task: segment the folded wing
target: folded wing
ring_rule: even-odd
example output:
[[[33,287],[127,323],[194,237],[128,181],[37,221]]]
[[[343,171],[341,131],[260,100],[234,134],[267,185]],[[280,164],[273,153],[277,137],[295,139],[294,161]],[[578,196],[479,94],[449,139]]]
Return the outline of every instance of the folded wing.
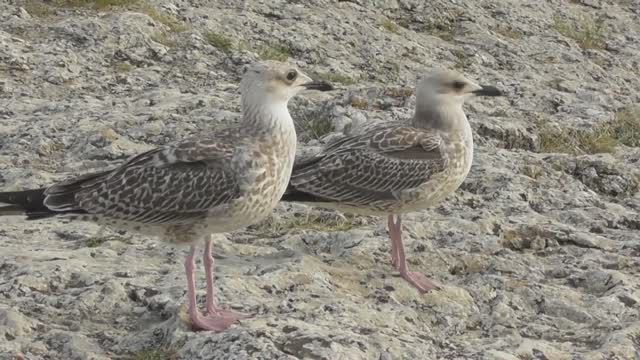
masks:
[[[187,141],[171,146],[166,146],[146,152],[132,158],[116,169],[87,175],[56,184],[46,189],[44,203],[47,208],[56,212],[76,212],[102,215],[125,220],[147,223],[179,224],[204,216],[210,209],[221,206],[240,196],[240,182],[232,162],[234,148],[233,139],[217,137],[216,139],[196,141]]]
[[[402,191],[412,189],[426,182],[434,175],[444,170],[446,166],[446,159],[443,155],[442,146],[442,139],[435,131],[405,126],[378,126],[359,135],[345,137],[328,146],[319,154],[295,163],[289,187],[283,199],[287,201],[324,202],[333,202],[356,206],[369,205],[378,201],[397,200]]]

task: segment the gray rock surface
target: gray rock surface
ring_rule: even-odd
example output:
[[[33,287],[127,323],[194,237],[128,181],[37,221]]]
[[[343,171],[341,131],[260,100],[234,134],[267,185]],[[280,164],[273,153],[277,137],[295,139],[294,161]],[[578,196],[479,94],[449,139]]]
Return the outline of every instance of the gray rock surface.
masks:
[[[220,301],[253,316],[221,334],[191,332],[185,322],[183,259],[187,249],[175,248],[156,240],[64,220],[25,222],[18,218],[0,218],[0,359],[501,359],[635,359],[640,351],[640,198],[639,147],[620,145],[608,154],[546,152],[544,128],[589,130],[611,121],[620,109],[640,102],[640,1],[460,1],[374,0],[328,1],[189,0],[103,1],[120,7],[69,6],[83,1],[0,1],[0,189],[11,190],[43,185],[71,174],[113,165],[145,149],[232,123],[240,117],[237,83],[245,65],[263,57],[286,57],[304,70],[342,85],[330,94],[306,94],[289,104],[307,146],[300,151],[313,151],[324,142],[372,122],[409,118],[415,100],[411,90],[418,74],[434,67],[454,67],[480,82],[498,85],[509,97],[471,102],[466,108],[476,136],[477,149],[472,171],[460,190],[438,208],[405,216],[406,245],[412,267],[444,283],[443,290],[420,296],[392,271],[383,219],[348,216],[282,203],[271,220],[216,242]],[[575,24],[591,27],[591,33],[565,31]]]

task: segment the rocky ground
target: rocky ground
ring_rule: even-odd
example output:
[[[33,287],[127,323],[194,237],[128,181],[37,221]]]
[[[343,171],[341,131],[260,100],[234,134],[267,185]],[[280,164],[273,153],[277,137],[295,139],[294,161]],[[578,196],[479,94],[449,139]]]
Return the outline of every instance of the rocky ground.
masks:
[[[216,242],[220,301],[253,316],[221,334],[190,331],[184,320],[183,248],[175,248],[154,239],[62,220],[26,222],[17,217],[0,219],[0,359],[469,359],[637,359],[640,355],[640,193],[640,109],[632,107],[640,103],[640,3],[636,0],[461,1],[375,0],[218,1],[208,0],[8,0],[0,3],[0,186],[4,191],[44,185],[72,174],[113,165],[142,150],[237,121],[239,114],[237,84],[244,65],[263,58],[287,60],[305,71],[341,85],[334,93],[301,95],[289,104],[307,150],[370,122],[411,117],[415,76],[434,67],[456,68],[474,80],[502,88],[509,96],[475,101],[465,106],[474,129],[477,148],[472,171],[460,190],[438,208],[405,216],[405,233],[411,266],[444,284],[443,290],[420,296],[391,270],[388,239],[382,218],[350,216],[283,203],[272,219]]]

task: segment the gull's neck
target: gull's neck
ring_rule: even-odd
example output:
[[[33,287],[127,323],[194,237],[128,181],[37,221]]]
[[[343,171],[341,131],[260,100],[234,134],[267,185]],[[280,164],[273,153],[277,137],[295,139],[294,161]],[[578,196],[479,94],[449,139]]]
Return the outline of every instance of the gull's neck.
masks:
[[[466,135],[471,136],[471,130],[465,114],[460,103],[450,102],[449,103],[432,101],[422,101],[416,105],[415,112],[411,122],[413,127],[437,130],[447,133],[459,133],[464,136]]]
[[[295,134],[295,129],[294,124],[287,107],[287,102],[281,101],[248,101],[243,99],[242,103],[243,119],[242,123],[247,127],[257,129],[261,131],[277,134],[288,134],[292,132]]]
[[[462,103],[457,103],[433,102],[427,106],[423,103],[416,106],[416,111],[411,123],[414,127],[434,130],[439,134],[450,151],[461,151],[462,157],[460,173],[465,175],[460,178],[463,179],[470,170],[474,151],[472,129],[462,108]],[[463,146],[458,146],[463,143]]]

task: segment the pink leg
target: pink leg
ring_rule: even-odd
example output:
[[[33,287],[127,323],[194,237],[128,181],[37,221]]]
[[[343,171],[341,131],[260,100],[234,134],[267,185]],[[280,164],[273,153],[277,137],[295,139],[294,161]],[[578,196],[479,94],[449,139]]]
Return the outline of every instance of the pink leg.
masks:
[[[404,247],[402,240],[402,229],[400,216],[396,216],[397,221],[394,221],[394,215],[389,215],[389,231],[392,244],[392,263],[397,270],[399,271],[402,278],[416,288],[422,293],[426,293],[440,287],[422,273],[414,272],[409,271],[405,256]],[[394,263],[394,259],[398,260]]]
[[[215,298],[214,277],[214,260],[212,254],[212,239],[210,238],[205,241],[205,245],[203,257],[203,261],[205,270],[207,291],[206,294],[206,310],[208,314],[215,314],[219,309]]]
[[[394,221],[394,215],[389,214],[388,217],[388,224],[389,234],[391,241],[391,258],[392,266],[398,271],[398,261],[399,263],[398,254],[398,250],[394,239],[398,237]]]
[[[200,313],[197,307],[197,302],[195,284],[195,261],[194,257],[195,253],[195,246],[191,246],[189,254],[185,261],[185,268],[187,280],[187,288],[188,310],[192,327],[196,329],[203,330],[214,331],[218,332],[226,329],[241,317],[230,311],[220,309],[214,313],[208,313],[205,317]],[[213,282],[211,279],[211,286],[213,286]],[[209,285],[209,281],[207,281],[207,287]],[[206,293],[209,294],[209,288]]]
[[[214,267],[214,260],[212,254],[212,248],[213,240],[210,238],[205,241],[204,258],[204,262],[206,277],[207,293],[206,300],[206,308],[207,314],[213,315],[214,314],[225,317],[231,317],[235,319],[234,321],[241,318],[246,317],[246,315],[223,309],[224,308],[219,307],[215,298],[214,275],[215,268]]]

